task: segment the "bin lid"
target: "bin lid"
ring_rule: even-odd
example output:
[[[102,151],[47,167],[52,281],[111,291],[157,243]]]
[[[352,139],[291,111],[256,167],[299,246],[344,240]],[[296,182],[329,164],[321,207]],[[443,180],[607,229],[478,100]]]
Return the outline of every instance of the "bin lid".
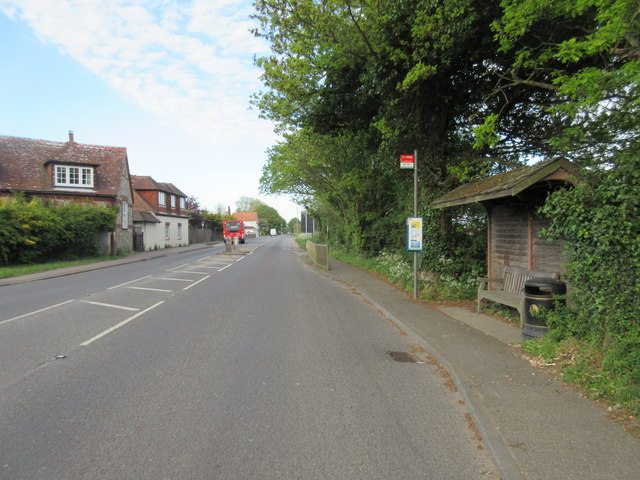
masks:
[[[528,287],[541,288],[549,290],[553,294],[566,294],[566,283],[560,280],[551,278],[540,278],[533,278],[525,281],[525,290],[527,286]]]

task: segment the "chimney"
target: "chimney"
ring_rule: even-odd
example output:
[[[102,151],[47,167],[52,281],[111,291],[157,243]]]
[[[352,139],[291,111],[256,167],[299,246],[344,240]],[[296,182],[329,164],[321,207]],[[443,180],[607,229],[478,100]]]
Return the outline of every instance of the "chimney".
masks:
[[[74,132],[71,130],[70,129],[68,133],[69,137],[69,141],[70,143],[74,143]]]

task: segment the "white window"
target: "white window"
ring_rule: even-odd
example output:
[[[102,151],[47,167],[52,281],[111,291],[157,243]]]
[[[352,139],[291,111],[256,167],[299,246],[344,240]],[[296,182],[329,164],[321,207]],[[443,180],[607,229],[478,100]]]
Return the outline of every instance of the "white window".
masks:
[[[166,206],[166,196],[165,192],[158,192],[158,204],[162,206]]]
[[[171,223],[167,222],[165,224],[165,240],[169,240],[170,238],[170,224]]]
[[[122,229],[128,229],[129,213],[129,209],[128,202],[123,200],[122,205]]]
[[[178,223],[177,226],[177,236],[178,240],[181,240],[182,238],[182,223]]]
[[[175,209],[176,205],[176,197],[175,195],[171,195],[170,198],[171,205],[171,209]]]
[[[185,210],[186,208],[186,202],[184,197],[180,197],[180,209]]]
[[[92,188],[94,184],[94,173],[92,167],[77,167],[60,165],[56,165],[55,170],[55,186],[62,186],[85,187]]]

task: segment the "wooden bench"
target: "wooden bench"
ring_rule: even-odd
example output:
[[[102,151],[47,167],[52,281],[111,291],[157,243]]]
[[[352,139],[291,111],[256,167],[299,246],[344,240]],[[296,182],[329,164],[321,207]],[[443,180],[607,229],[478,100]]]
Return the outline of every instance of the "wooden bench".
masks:
[[[524,287],[525,281],[534,278],[548,278],[559,279],[560,275],[556,273],[533,271],[522,268],[506,266],[504,270],[503,278],[499,279],[479,278],[480,282],[478,293],[478,311],[480,311],[482,298],[488,300],[515,308],[520,312],[521,327],[524,323]],[[488,290],[488,286],[489,282],[502,284],[500,290]]]

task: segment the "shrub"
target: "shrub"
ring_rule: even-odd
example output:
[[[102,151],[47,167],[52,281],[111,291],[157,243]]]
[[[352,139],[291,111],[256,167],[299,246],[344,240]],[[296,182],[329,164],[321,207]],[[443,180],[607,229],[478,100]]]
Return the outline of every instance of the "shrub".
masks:
[[[0,199],[0,260],[5,264],[23,264],[61,259],[70,259],[95,255],[96,249],[94,238],[96,233],[112,230],[117,212],[115,208],[98,207],[87,204],[74,203],[57,206],[47,204],[38,199],[27,201],[21,195],[16,197]]]

